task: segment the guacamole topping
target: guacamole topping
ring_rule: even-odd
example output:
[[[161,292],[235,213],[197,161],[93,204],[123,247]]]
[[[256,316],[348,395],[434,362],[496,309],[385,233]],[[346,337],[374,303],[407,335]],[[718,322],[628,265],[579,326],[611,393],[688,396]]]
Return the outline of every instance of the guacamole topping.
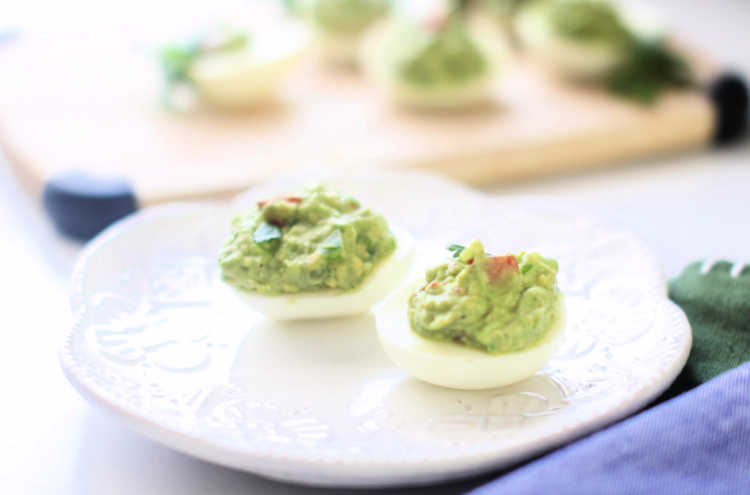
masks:
[[[560,304],[562,296],[556,285],[557,262],[536,253],[523,253],[516,255],[494,256],[486,254],[480,241],[476,240],[466,247],[452,246],[453,259],[427,271],[424,283],[410,297],[408,304],[408,317],[412,330],[421,336],[432,340],[452,342],[495,354],[514,352],[529,348],[542,341],[560,317]]]
[[[413,85],[432,88],[447,85],[454,85],[472,81],[485,75],[489,69],[488,61],[473,39],[459,11],[457,11],[453,13],[433,16],[419,23],[402,20],[389,40],[385,51],[388,57],[386,62],[401,80]]]
[[[387,0],[315,0],[312,10],[312,17],[316,24],[323,30],[338,34],[351,35],[359,34],[387,12],[389,4]]]
[[[563,36],[581,41],[603,42],[620,44],[628,41],[629,35],[627,28],[622,23],[617,11],[610,2],[595,0],[565,0],[551,3],[549,16],[552,24],[557,33]]]
[[[349,290],[357,288],[372,271],[395,251],[396,241],[383,216],[364,207],[355,199],[316,184],[296,194],[259,201],[254,211],[233,218],[231,235],[219,252],[219,264],[223,279],[237,289],[271,295],[296,293],[332,289]]]

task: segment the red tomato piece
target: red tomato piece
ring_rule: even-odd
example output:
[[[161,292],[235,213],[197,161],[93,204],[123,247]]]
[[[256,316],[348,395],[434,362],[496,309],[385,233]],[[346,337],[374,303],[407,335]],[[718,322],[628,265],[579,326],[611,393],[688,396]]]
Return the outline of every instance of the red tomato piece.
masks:
[[[297,204],[302,203],[302,198],[297,196],[289,196],[284,198],[278,197],[270,199],[258,201],[257,204],[258,208],[262,210],[268,203],[275,201],[282,200],[282,199],[290,203]]]
[[[514,272],[519,273],[519,265],[514,255],[507,255],[505,256],[496,256],[488,258],[488,262],[486,267],[486,271],[491,282],[496,282],[505,276],[505,274]]]
[[[448,14],[445,8],[441,5],[439,5],[434,8],[425,17],[423,21],[423,26],[429,31],[434,32],[438,31],[444,27],[448,19]]]

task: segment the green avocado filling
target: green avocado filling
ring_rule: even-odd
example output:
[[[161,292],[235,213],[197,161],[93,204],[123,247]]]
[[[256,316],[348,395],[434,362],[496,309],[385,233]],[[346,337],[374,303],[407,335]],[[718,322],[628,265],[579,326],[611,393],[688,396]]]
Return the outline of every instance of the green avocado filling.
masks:
[[[357,288],[372,271],[396,250],[396,241],[383,216],[365,208],[355,199],[317,185],[303,190],[300,194],[275,198],[259,202],[256,210],[233,218],[231,235],[219,252],[219,263],[223,280],[237,289],[272,295],[316,291],[330,289],[349,290]]]
[[[685,88],[694,86],[695,82],[689,66],[681,56],[669,47],[664,38],[648,38],[637,32],[624,21],[615,4],[607,0],[540,0],[535,4],[547,18],[552,28],[559,35],[578,42],[611,45],[625,54],[621,63],[610,73],[605,75],[603,82],[609,91],[620,96],[645,104],[653,103],[664,90],[671,88]]]
[[[550,19],[557,33],[563,36],[579,40],[619,43],[627,41],[629,34],[627,29],[621,21],[618,14],[613,5],[605,1],[587,0],[569,0],[551,3]]]
[[[408,316],[412,330],[421,336],[431,340],[452,342],[494,354],[515,352],[527,349],[542,341],[560,317],[562,295],[556,286],[557,262],[535,253],[522,253],[518,255],[492,256],[486,254],[480,241],[475,240],[467,247],[452,245],[453,259],[427,271],[424,283],[409,297]]]
[[[347,35],[357,35],[369,27],[372,23],[387,12],[389,5],[386,0],[316,0],[312,7],[312,19],[321,29],[333,33]]]
[[[473,39],[459,12],[452,12],[444,18],[431,19],[425,23],[419,24],[403,21],[396,28],[389,40],[386,52],[389,58],[386,62],[399,79],[410,84],[422,87],[436,87],[460,84],[480,78],[488,71],[489,63]]]

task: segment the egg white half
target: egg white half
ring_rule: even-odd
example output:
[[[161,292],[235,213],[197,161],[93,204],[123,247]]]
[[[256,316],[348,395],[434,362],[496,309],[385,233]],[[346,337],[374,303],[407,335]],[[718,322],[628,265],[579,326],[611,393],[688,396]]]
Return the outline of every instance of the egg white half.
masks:
[[[523,9],[516,18],[515,29],[522,44],[529,55],[562,75],[573,79],[590,80],[601,78],[623,61],[627,54],[619,47],[595,42],[575,41],[555,33],[543,12],[544,3],[540,2]],[[653,11],[640,4],[630,2],[626,3],[613,2],[625,24],[632,30],[644,38],[651,38],[663,35],[663,25]]]
[[[202,98],[209,103],[221,107],[245,107],[267,102],[272,100],[281,81],[300,61],[310,42],[309,29],[297,23],[288,22],[253,36],[247,49],[207,54],[199,57],[190,69],[190,77]]]
[[[386,39],[388,32],[392,27],[389,21],[383,22],[368,33],[361,44],[360,63],[367,77],[380,92],[395,103],[409,107],[431,109],[450,109],[470,107],[488,102],[492,97],[495,90],[496,77],[508,54],[507,45],[496,29],[490,29],[482,19],[477,18],[470,21],[470,31],[473,40],[487,59],[489,66],[487,73],[472,81],[426,89],[422,86],[406,82],[396,76],[385,62]]]
[[[314,319],[355,315],[369,311],[371,307],[382,300],[401,283],[409,271],[414,251],[414,240],[405,230],[391,225],[391,229],[397,241],[396,251],[383,261],[367,276],[359,287],[350,291],[331,290],[285,295],[264,295],[243,291],[233,291],[252,308],[273,319],[280,320]]]
[[[542,341],[531,348],[517,352],[501,354],[492,354],[453,343],[428,340],[411,331],[407,315],[407,304],[409,296],[421,282],[417,281],[405,285],[391,296],[376,312],[376,324],[378,336],[384,351],[397,366],[420,380],[437,385],[457,389],[485,389],[499,387],[518,382],[530,376],[543,367],[559,346],[562,340],[565,325],[564,306],[561,300],[558,310],[559,317]]]

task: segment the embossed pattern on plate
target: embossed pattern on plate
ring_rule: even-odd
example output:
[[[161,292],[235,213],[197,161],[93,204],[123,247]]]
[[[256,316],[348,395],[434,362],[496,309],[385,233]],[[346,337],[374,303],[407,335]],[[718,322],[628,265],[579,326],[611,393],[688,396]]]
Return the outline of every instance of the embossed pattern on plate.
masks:
[[[279,479],[328,486],[379,486],[431,482],[460,477],[507,465],[598,428],[638,409],[668,386],[685,363],[691,342],[690,329],[682,312],[668,301],[658,264],[637,237],[576,210],[545,199],[490,197],[430,175],[403,173],[376,173],[333,182],[407,228],[421,243],[421,263],[434,256],[434,247],[478,237],[497,251],[537,250],[560,260],[560,286],[566,295],[569,322],[562,348],[540,373],[516,385],[488,391],[458,391],[431,386],[409,378],[388,362],[375,337],[373,316],[300,323],[273,323],[245,308],[220,281],[214,255],[227,231],[230,215],[260,198],[291,187],[297,179],[282,180],[256,189],[229,205],[177,204],[143,211],[109,229],[88,246],[75,271],[71,300],[77,321],[61,350],[61,362],[69,379],[85,396],[113,412],[139,432],[183,452],[218,463]]]

